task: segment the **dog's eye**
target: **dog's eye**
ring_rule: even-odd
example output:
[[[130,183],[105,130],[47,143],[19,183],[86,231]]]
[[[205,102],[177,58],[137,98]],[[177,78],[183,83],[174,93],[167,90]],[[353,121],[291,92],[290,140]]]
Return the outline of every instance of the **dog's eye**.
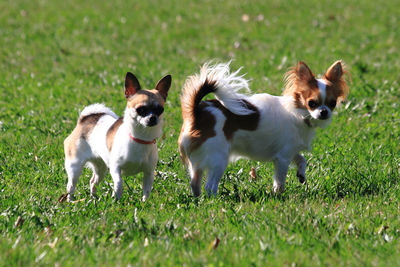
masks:
[[[159,116],[163,113],[164,109],[162,106],[156,106],[153,111],[155,115]]]
[[[308,101],[308,105],[311,109],[316,108],[318,104],[317,103],[317,102],[313,100],[309,100],[311,101]]]
[[[328,105],[329,105],[330,108],[334,108],[336,105],[336,100],[331,100]]]
[[[136,108],[136,112],[139,113],[137,114],[143,117],[147,116],[149,112],[149,110],[146,106],[143,106]]]

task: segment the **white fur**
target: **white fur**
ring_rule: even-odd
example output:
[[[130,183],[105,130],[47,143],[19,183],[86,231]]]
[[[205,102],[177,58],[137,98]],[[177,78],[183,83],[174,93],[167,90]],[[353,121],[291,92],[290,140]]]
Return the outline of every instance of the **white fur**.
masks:
[[[260,113],[260,119],[257,129],[253,131],[239,130],[235,132],[233,137],[230,141],[225,137],[223,129],[226,118],[219,109],[210,105],[207,109],[214,115],[216,122],[214,128],[216,135],[208,139],[198,148],[193,151],[189,151],[190,136],[188,126],[184,123],[181,145],[186,152],[188,159],[188,165],[192,180],[191,184],[194,195],[198,195],[201,191],[201,178],[193,174],[201,174],[207,170],[207,177],[206,192],[216,195],[219,182],[227,166],[229,159],[236,159],[242,157],[263,161],[273,161],[275,169],[273,188],[276,193],[284,190],[286,177],[289,165],[293,161],[298,169],[297,175],[301,181],[305,182],[305,172],[306,162],[300,152],[309,149],[315,133],[315,128],[310,126],[304,121],[309,115],[308,111],[296,108],[293,97],[286,96],[273,96],[265,93],[248,96],[237,94],[241,86],[248,90],[248,85],[241,76],[237,76],[238,71],[229,74],[229,63],[226,64],[219,64],[211,68],[207,65],[201,69],[200,78],[197,83],[201,84],[207,77],[210,81],[217,80],[218,89],[215,94],[225,107],[237,114],[250,114],[252,110],[241,110],[240,99],[245,99],[256,107]]]
[[[325,80],[321,79],[317,79],[318,86],[322,100],[324,103],[326,99],[326,88],[327,84],[326,84]]]
[[[80,117],[86,116],[90,114],[101,113],[105,113],[110,115],[115,118],[118,118],[118,116],[110,109],[103,104],[101,103],[96,103],[85,107],[80,114]]]
[[[254,112],[244,107],[242,100],[240,99],[247,99],[246,95],[239,93],[241,90],[250,91],[247,79],[243,79],[243,75],[239,75],[240,69],[232,73],[230,71],[230,62],[227,63],[222,63],[214,65],[207,63],[201,68],[200,75],[198,81],[203,84],[206,79],[216,81],[216,85],[219,89],[215,93],[216,98],[227,108],[232,112],[239,115],[246,115]]]
[[[322,79],[317,79],[318,85],[319,90],[321,98],[323,104],[321,105],[317,108],[312,111],[310,111],[310,115],[311,115],[313,119],[315,119],[319,127],[325,127],[329,124],[331,120],[332,112],[325,102],[326,102],[326,81]],[[326,119],[324,120],[320,120],[320,115],[322,110],[326,110],[328,115]]]
[[[73,198],[74,191],[79,177],[85,164],[93,170],[93,176],[90,182],[91,193],[96,195],[96,185],[105,177],[108,168],[114,183],[114,192],[117,199],[121,198],[123,182],[121,176],[122,174],[127,176],[134,175],[140,172],[144,172],[143,183],[143,201],[149,197],[151,191],[154,178],[154,172],[158,158],[157,144],[141,144],[134,141],[129,137],[129,133],[136,138],[148,141],[158,138],[161,134],[162,128],[162,114],[158,119],[158,124],[152,127],[145,127],[138,121],[142,118],[136,114],[134,110],[127,107],[124,114],[124,118],[123,122],[115,134],[112,150],[108,150],[106,142],[106,135],[108,130],[119,117],[108,108],[101,104],[95,104],[87,107],[82,111],[81,116],[104,112],[106,115],[102,116],[98,121],[87,140],[82,139],[78,139],[76,144],[77,150],[76,156],[73,158],[66,157],[65,165],[68,176],[68,182],[67,189],[69,201]]]

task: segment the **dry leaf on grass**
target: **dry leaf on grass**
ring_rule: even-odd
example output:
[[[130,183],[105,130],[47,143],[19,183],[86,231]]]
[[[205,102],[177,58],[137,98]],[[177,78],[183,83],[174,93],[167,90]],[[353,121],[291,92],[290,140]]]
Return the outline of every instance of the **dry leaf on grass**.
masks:
[[[254,169],[252,166],[249,174],[252,179],[255,180],[257,177],[255,169]]]
[[[58,237],[56,237],[53,242],[49,242],[47,245],[51,248],[54,249],[58,240]]]
[[[18,217],[14,224],[14,227],[18,227],[22,226],[25,220],[20,216],[18,216]]]
[[[73,203],[76,204],[74,203],[82,202],[86,200],[86,198],[82,198],[82,199],[71,201],[71,203]]]
[[[68,194],[66,193],[64,194],[63,194],[59,197],[58,202],[61,203],[65,202],[67,200]]]
[[[209,247],[209,251],[211,251],[213,249],[215,250],[219,246],[220,240],[218,237],[214,237],[216,238],[210,243]]]

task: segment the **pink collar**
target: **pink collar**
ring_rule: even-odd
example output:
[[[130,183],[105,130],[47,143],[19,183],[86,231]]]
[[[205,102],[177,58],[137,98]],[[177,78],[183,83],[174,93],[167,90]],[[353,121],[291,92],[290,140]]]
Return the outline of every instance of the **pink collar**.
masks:
[[[140,139],[133,137],[131,133],[129,133],[129,137],[134,141],[141,144],[156,144],[156,139],[151,140],[153,141],[148,141]]]

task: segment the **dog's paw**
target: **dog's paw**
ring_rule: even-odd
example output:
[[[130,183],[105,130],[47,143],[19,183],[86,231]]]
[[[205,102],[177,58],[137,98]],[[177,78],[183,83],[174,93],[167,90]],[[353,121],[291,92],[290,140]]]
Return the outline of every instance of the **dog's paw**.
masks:
[[[114,197],[116,201],[120,200],[120,199],[122,195],[122,191],[121,193],[117,192],[114,191],[112,195],[113,199]]]
[[[201,187],[200,187],[196,185],[194,186],[192,185],[191,187],[193,195],[195,196],[193,197],[199,197],[201,194]]]
[[[306,181],[306,179],[305,174],[298,172],[296,173],[298,174],[296,174],[300,183],[304,184]]]
[[[71,202],[75,200],[75,199],[74,195],[68,194],[67,198],[67,202]]]
[[[96,197],[97,195],[97,189],[94,187],[90,189],[90,193],[91,197]]]
[[[120,185],[118,186],[114,186],[114,191],[113,189],[112,197],[114,197],[117,201],[121,198],[123,193],[122,186]]]
[[[274,184],[273,187],[273,192],[276,194],[280,194],[284,192],[285,188],[284,184]]]

